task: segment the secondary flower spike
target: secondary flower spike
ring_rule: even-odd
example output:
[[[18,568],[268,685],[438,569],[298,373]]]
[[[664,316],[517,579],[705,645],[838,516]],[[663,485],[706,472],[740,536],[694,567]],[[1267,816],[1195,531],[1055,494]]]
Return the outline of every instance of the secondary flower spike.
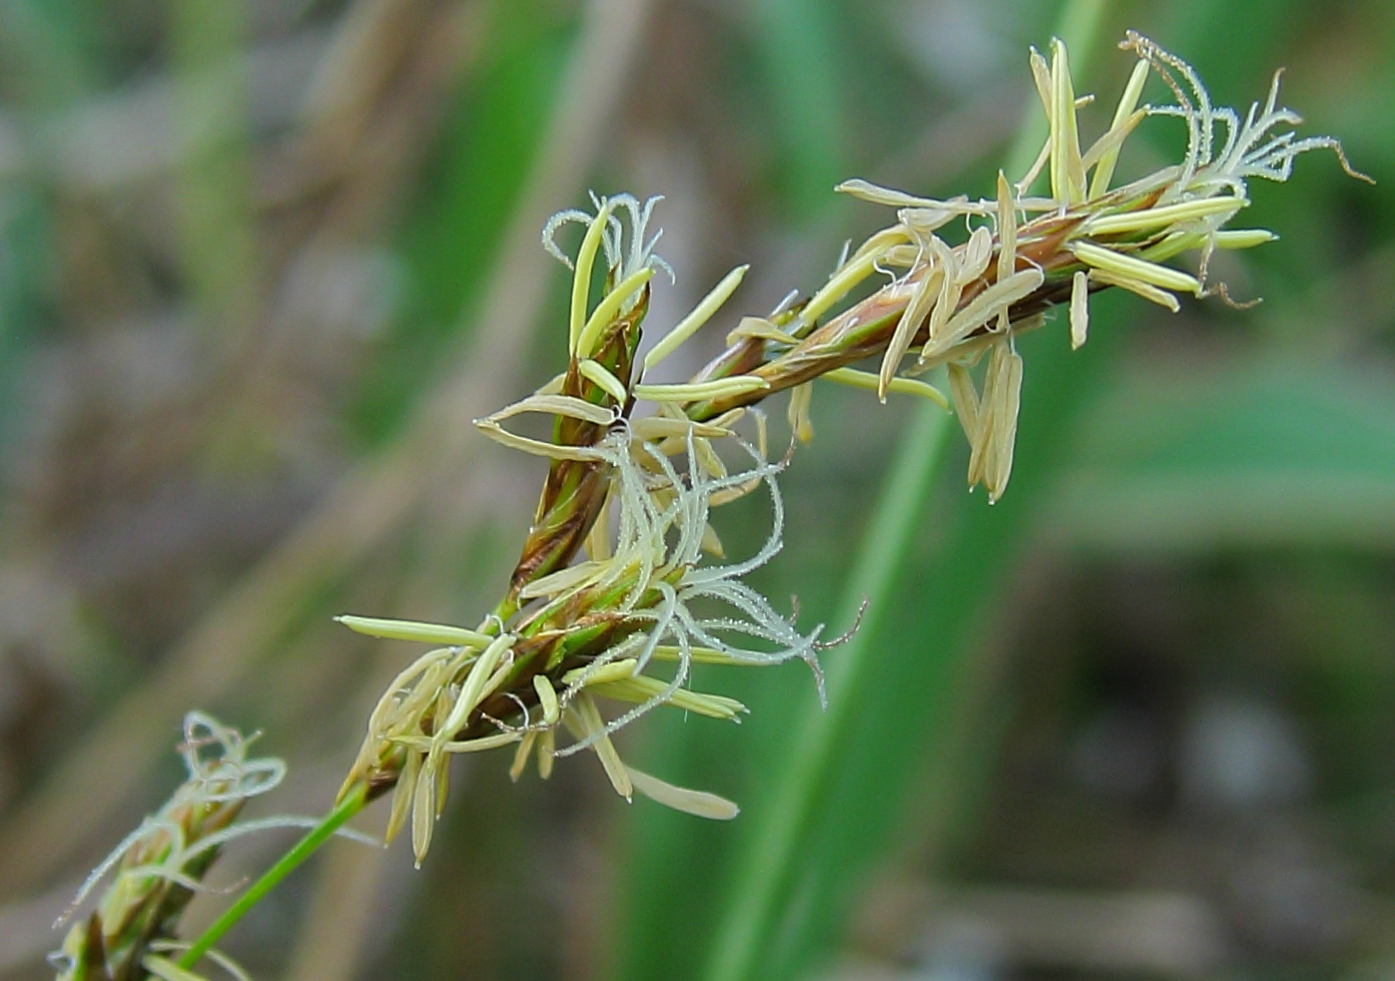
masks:
[[[280,759],[248,757],[250,738],[204,714],[192,711],[185,719],[183,744],[179,747],[188,775],[168,801],[119,844],[88,878],[59,922],[63,922],[109,873],[114,877],[94,911],[71,927],[60,950],[49,958],[61,981],[131,981],[151,977],[180,977],[171,957],[183,948],[175,938],[176,924],[225,844],[239,836],[273,827],[301,827],[315,822],[282,818],[234,823],[247,800],[276,788],[284,776],[286,767]],[[213,955],[226,969],[239,970],[225,956]]]

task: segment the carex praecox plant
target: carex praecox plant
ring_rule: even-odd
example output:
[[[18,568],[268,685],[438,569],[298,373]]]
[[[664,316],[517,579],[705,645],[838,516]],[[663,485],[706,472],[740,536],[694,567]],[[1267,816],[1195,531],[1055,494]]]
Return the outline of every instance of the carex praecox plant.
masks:
[[[447,798],[449,763],[455,755],[511,746],[515,780],[533,763],[545,779],[557,758],[591,750],[619,795],[637,792],[680,810],[719,820],[737,815],[735,804],[709,793],[676,787],[624,764],[611,739],[617,730],[659,706],[735,722],[746,709],[735,699],[688,688],[692,664],[771,665],[797,659],[809,665],[822,698],[819,651],[834,644],[820,626],[800,627],[743,580],[780,551],[785,517],[777,480],[796,444],[809,440],[812,384],[821,379],[889,393],[918,394],[956,412],[971,448],[967,480],[997,500],[1010,480],[1024,366],[1013,341],[1063,306],[1072,346],[1086,343],[1090,293],[1115,286],[1176,311],[1179,294],[1229,296],[1208,274],[1214,250],[1256,247],[1276,237],[1266,229],[1230,227],[1248,204],[1251,178],[1286,181],[1297,155],[1325,147],[1356,178],[1335,138],[1296,136],[1297,113],[1280,106],[1278,73],[1265,99],[1244,113],[1214,104],[1190,65],[1131,32],[1120,46],[1138,58],[1105,132],[1085,145],[1076,113],[1091,100],[1076,97],[1064,44],[1030,55],[1031,71],[1049,126],[1036,163],[1016,181],[999,172],[993,198],[930,199],[852,179],[837,189],[894,211],[895,221],[843,256],[824,286],[765,315],[739,317],[722,352],[686,384],[651,384],[646,375],[718,314],[739,286],[747,267],[737,267],[653,345],[642,345],[653,277],[673,272],[653,250],[659,236],[650,230],[655,199],[592,196],[593,210],[560,212],[544,228],[543,245],[573,273],[563,370],[538,391],[476,423],[484,435],[550,462],[534,521],[501,600],[475,628],[349,616],[340,620],[361,633],[433,645],[396,677],[378,702],[334,813],[340,822],[375,797],[393,794],[388,839],[408,825],[419,863]],[[166,815],[155,825],[183,850],[165,848],[158,875],[140,880],[178,897],[148,913],[125,871],[92,920],[77,926],[66,948],[69,977],[139,977],[141,973],[75,973],[87,949],[119,950],[148,973],[166,968],[172,918],[222,842],[192,848]],[[1116,187],[1116,164],[1133,130],[1152,117],[1175,117],[1186,130],[1182,160]],[[755,491],[769,498],[770,532],[748,557],[729,558],[710,521],[713,509]],[[785,389],[792,448],[771,458],[762,402]],[[123,868],[148,866],[146,836],[126,842]],[[584,229],[574,255],[560,248],[555,236],[571,222]],[[1142,103],[1151,74],[1171,93],[1164,106]],[[516,424],[529,415],[551,420],[547,436],[529,435]],[[921,378],[941,366],[947,395]],[[187,969],[211,939],[179,961]],[[225,827],[220,811],[203,823]]]

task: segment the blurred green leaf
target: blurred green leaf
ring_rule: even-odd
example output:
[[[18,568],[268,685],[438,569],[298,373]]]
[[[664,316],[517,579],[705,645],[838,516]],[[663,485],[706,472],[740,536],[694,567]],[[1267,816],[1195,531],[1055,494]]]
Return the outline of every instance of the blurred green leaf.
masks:
[[[372,443],[386,438],[404,418],[416,395],[429,386],[422,372],[438,362],[440,353],[469,325],[460,317],[489,273],[503,231],[529,173],[542,131],[551,111],[573,28],[545,16],[520,17],[500,15],[482,43],[492,49],[489,63],[467,81],[447,122],[435,157],[427,166],[412,213],[404,225],[403,249],[408,269],[408,292],[403,313],[383,341],[352,413],[358,429]]]
[[[774,135],[779,139],[786,172],[785,194],[797,213],[807,213],[825,204],[833,185],[843,178],[845,130],[841,60],[843,53],[838,42],[837,8],[830,0],[756,0],[759,30],[757,39],[773,101]]]
[[[1110,549],[1182,550],[1225,546],[1306,543],[1388,548],[1395,540],[1395,400],[1387,378],[1352,367],[1241,363],[1220,371],[1168,381],[1134,377],[1112,389],[1090,413],[1089,433],[1081,457],[1062,489],[1050,523],[1054,535],[1077,544]]]
[[[250,14],[242,0],[172,0],[170,35],[171,58],[178,72],[178,121],[183,150],[177,174],[181,245],[179,252],[199,312],[211,328],[238,336],[253,330],[259,303],[258,240],[252,193],[253,171],[249,97],[245,60]]]
[[[3,0],[0,4],[0,50],[5,68],[2,76],[4,89],[13,99],[31,110],[51,110],[70,106],[95,90],[97,78],[88,49],[94,19],[88,5],[65,0]]]

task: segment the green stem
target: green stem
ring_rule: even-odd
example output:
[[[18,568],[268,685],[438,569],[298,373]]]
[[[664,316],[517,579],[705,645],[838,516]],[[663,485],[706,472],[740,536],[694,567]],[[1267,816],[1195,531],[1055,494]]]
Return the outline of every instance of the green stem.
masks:
[[[865,639],[876,633],[876,622],[885,612],[887,596],[912,538],[912,525],[920,511],[945,442],[950,419],[937,406],[921,405],[912,426],[904,437],[887,484],[876,507],[845,594],[841,622],[849,621],[866,599],[867,609],[858,632],[832,659],[827,674],[828,712],[807,712],[791,745],[798,748],[790,759],[742,863],[735,902],[730,905],[719,930],[705,977],[712,981],[734,981],[748,977],[773,923],[777,899],[795,863],[795,851],[827,775],[828,760],[853,721],[854,700],[847,697],[857,686],[874,652]]]
[[[250,887],[205,931],[179,959],[178,966],[191,970],[203,956],[253,907],[290,873],[307,859],[344,824],[363,809],[366,803],[366,785],[361,784],[346,797]]]
[[[812,707],[797,725],[789,758],[776,770],[780,775],[740,856],[735,886],[720,923],[703,976],[708,981],[745,981],[753,975],[762,953],[776,940],[780,902],[787,892],[820,797],[829,783],[840,746],[853,729],[858,701],[853,696],[877,655],[873,643],[879,621],[886,613],[921,510],[944,449],[948,418],[927,404],[903,438],[886,487],[878,501],[843,600],[846,617],[865,601],[868,612],[858,633],[831,661],[827,684],[829,708],[825,714]],[[1073,51],[1088,52],[1106,6],[1103,0],[1066,0],[1056,32]],[[1028,124],[1020,132],[1012,157],[1015,170],[1025,169],[1040,142],[1040,134]]]

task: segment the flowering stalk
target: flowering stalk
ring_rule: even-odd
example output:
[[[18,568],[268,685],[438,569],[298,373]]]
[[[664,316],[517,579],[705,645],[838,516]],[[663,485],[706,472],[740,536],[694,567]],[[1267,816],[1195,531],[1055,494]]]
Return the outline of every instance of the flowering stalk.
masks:
[[[740,579],[779,551],[782,517],[775,465],[765,458],[764,417],[757,412],[754,444],[736,433],[747,411],[777,391],[791,389],[789,420],[800,439],[809,438],[810,384],[819,377],[888,393],[905,390],[954,407],[971,446],[968,478],[997,500],[1009,481],[1024,368],[1013,337],[1043,324],[1045,311],[1067,303],[1072,346],[1088,338],[1088,294],[1113,285],[1176,311],[1180,292],[1202,297],[1225,287],[1208,284],[1207,269],[1216,248],[1249,248],[1274,238],[1268,230],[1225,227],[1246,205],[1249,178],[1286,179],[1297,154],[1329,147],[1353,176],[1336,140],[1278,131],[1299,117],[1278,105],[1278,75],[1265,101],[1245,115],[1214,106],[1191,67],[1132,32],[1121,45],[1139,59],[1105,133],[1082,150],[1076,98],[1064,43],[1053,41],[1049,60],[1033,50],[1030,65],[1048,122],[1048,136],[1034,165],[1017,183],[1000,173],[994,200],[927,199],[852,179],[838,189],[896,210],[896,223],[866,239],[811,297],[762,317],[745,317],[728,336],[728,348],[686,384],[648,384],[643,377],[712,317],[735,289],[745,270],[738,267],[638,363],[637,358],[653,273],[667,270],[646,231],[654,205],[625,196],[595,200],[596,212],[564,211],[544,231],[544,245],[573,270],[566,370],[533,395],[476,423],[498,442],[551,460],[533,527],[502,602],[476,630],[345,617],[344,623],[365,633],[448,644],[426,654],[400,676],[380,702],[344,791],[365,782],[369,797],[395,789],[389,837],[411,818],[415,852],[422,858],[445,797],[450,755],[515,744],[515,779],[534,752],[545,777],[555,756],[595,750],[617,792],[628,798],[634,789],[704,816],[732,817],[735,805],[637,775],[620,761],[609,738],[615,730],[660,704],[736,721],[744,708],[732,700],[685,691],[691,662],[775,663],[799,657],[817,670],[818,628],[804,635]],[[775,525],[765,547],[746,563],[704,565],[703,549],[720,556],[721,544],[708,523],[709,509],[764,484],[771,497]],[[1121,149],[1140,122],[1153,115],[1180,117],[1188,128],[1184,161],[1121,187],[1111,186]],[[512,420],[532,412],[553,418],[550,440],[515,433]],[[1174,105],[1140,107],[1144,83],[1155,72],[1172,91]],[[555,246],[554,232],[571,220],[586,226],[575,260]],[[731,616],[702,618],[688,604],[701,596],[727,604]],[[958,218],[970,228],[965,241],[952,246],[940,232]],[[916,377],[944,365],[949,396]],[[877,272],[890,281],[853,303],[847,299]],[[605,257],[603,297],[591,304],[594,264]],[[597,698],[634,706],[605,722]],[[1041,173],[1049,175],[1049,195],[1029,193]],[[1196,255],[1195,272],[1174,265],[1185,252]],[[734,447],[742,470],[725,460],[720,447]],[[620,526],[613,538],[606,519],[613,510]],[[576,741],[558,750],[559,728]],[[744,647],[731,633],[766,643]],[[877,358],[875,373],[852,367]]]

